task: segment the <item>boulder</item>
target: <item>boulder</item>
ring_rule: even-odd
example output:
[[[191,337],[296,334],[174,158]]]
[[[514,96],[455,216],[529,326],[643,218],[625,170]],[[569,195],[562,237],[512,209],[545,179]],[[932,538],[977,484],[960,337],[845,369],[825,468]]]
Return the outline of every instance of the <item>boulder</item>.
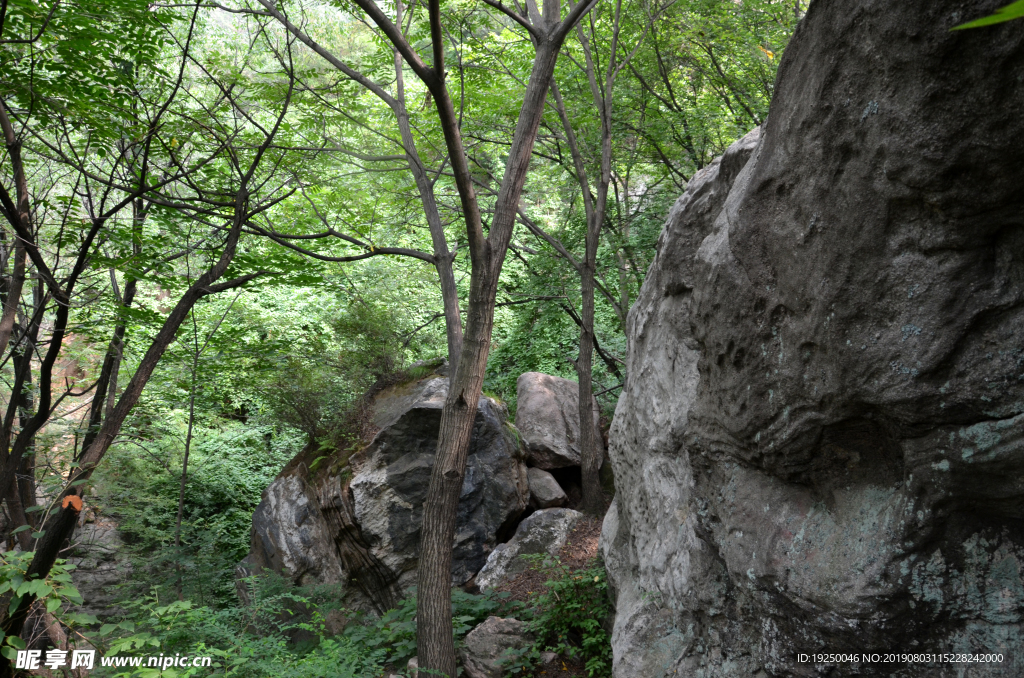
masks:
[[[265,491],[254,514],[250,553],[237,569],[241,577],[267,568],[286,575],[298,584],[326,583],[338,585],[340,599],[348,608],[382,612],[395,606],[416,579],[422,511],[434,458],[442,408],[447,392],[447,379],[435,373],[417,381],[390,387],[375,397],[369,415],[379,430],[359,453],[312,459],[310,450],[298,456]],[[527,505],[529,494],[526,465],[503,405],[483,396],[479,401],[458,512],[452,568],[453,585],[465,584],[484,564],[500,535],[509,532]]]
[[[73,547],[68,561],[76,567],[71,573],[73,583],[83,597],[83,604],[75,611],[103,618],[123,612],[116,605],[117,585],[122,583],[131,573],[131,565],[126,555],[122,553],[123,542],[116,522],[110,518],[98,516],[91,508],[83,512],[73,538]]]
[[[530,493],[529,505],[535,509],[543,509],[564,506],[568,500],[566,493],[551,474],[541,469],[530,467],[527,474]]]
[[[581,461],[579,442],[579,391],[577,383],[566,379],[536,372],[526,372],[517,379],[517,405],[515,423],[526,448],[528,462],[532,466],[547,470],[580,465]],[[593,405],[594,417],[595,440],[602,441],[598,423],[599,411],[595,400]]]
[[[434,459],[442,408],[447,395],[448,381],[442,377],[421,381],[418,393],[401,415],[379,432],[365,452],[365,459],[351,481],[355,517],[374,555],[399,576],[401,586],[415,585],[422,512]],[[527,472],[516,438],[507,423],[507,410],[494,399],[480,397],[457,515],[457,524],[452,563],[452,584],[463,585],[482,568],[500,533],[509,531],[526,507],[529,495]]]
[[[507,674],[499,663],[508,649],[524,649],[533,643],[533,636],[528,632],[526,623],[513,618],[500,618],[492,615],[468,633],[459,651],[465,673],[468,678],[502,678]]]
[[[254,513],[250,554],[243,565],[253,572],[269,569],[279,573],[300,585],[343,581],[343,574],[331,531],[318,505],[316,497],[311,494],[304,478],[297,474],[280,476],[263,492],[262,499]]]
[[[603,526],[601,545],[617,609],[612,640],[615,678],[798,676],[1004,677],[1024,675],[1024,389],[1024,221],[1024,116],[1024,80],[1008,74],[1024,72],[1024,32],[1012,24],[972,31],[949,31],[962,21],[986,15],[1001,1],[911,0],[904,2],[815,0],[785,51],[767,121],[694,177],[670,213],[653,263],[628,320],[628,378],[610,431],[610,453],[618,493]],[[799,652],[1002,652],[1002,664],[841,663],[825,667],[797,661]]]
[[[476,585],[482,590],[492,588],[512,579],[517,575],[527,570],[530,564],[519,555],[542,554],[557,556],[572,531],[584,514],[574,510],[563,508],[553,508],[536,511],[519,524],[514,536],[508,543],[498,544],[488,558],[486,564],[476,577]]]

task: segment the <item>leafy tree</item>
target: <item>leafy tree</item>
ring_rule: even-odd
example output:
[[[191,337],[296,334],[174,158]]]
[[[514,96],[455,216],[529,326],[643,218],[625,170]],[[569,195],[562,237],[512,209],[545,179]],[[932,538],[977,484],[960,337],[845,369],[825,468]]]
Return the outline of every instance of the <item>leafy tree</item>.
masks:
[[[184,319],[200,298],[245,284],[265,272],[246,272],[220,283],[233,261],[245,225],[289,191],[274,181],[288,152],[272,148],[284,121],[295,79],[289,76],[269,87],[237,88],[230,72],[218,75],[198,58],[192,42],[200,22],[196,5],[181,26],[143,4],[125,3],[126,15],[109,15],[105,6],[96,6],[96,15],[60,9],[55,2],[37,34],[6,45],[2,57],[11,67],[14,95],[0,102],[0,124],[8,147],[0,189],[3,215],[14,234],[14,283],[4,301],[8,316],[22,304],[17,279],[30,273],[40,284],[23,316],[29,321],[3,348],[11,352],[34,351],[40,361],[18,359],[2,433],[0,486],[10,507],[16,507],[15,476],[36,436],[63,399],[98,389],[91,406],[90,425],[56,508],[40,525],[34,556],[25,577],[44,578],[76,525],[84,484],[108,449]],[[102,246],[143,239],[146,219],[156,219],[184,236],[183,252],[196,252],[199,271],[176,284],[179,295],[113,408],[102,412],[111,370],[104,371],[97,382],[81,392],[68,379],[54,398],[54,368],[72,329],[74,307],[95,297],[94,266],[102,257]],[[53,79],[53,91],[23,84],[34,81],[37,71],[66,69],[69,61],[91,74],[61,92],[63,79]],[[22,395],[30,370],[36,370],[37,393],[34,408],[8,449],[14,412],[26,403]],[[29,592],[17,599],[2,627],[7,635],[19,634],[34,596]],[[253,110],[260,94],[274,93],[276,114],[261,115]],[[33,26],[33,8],[10,16],[10,27]],[[162,253],[134,264],[160,269]],[[81,54],[101,60],[98,69],[85,69]],[[115,331],[108,356],[119,349],[122,332]],[[50,316],[46,336],[39,336],[45,314]],[[9,661],[0,660],[0,673],[10,675]],[[170,70],[157,58],[165,47]],[[199,236],[194,229],[203,222],[210,230]],[[145,30],[126,24],[134,15]],[[28,524],[27,517],[14,511],[18,524]],[[144,249],[131,245],[131,252],[140,259]],[[137,38],[150,46],[134,52]],[[280,53],[286,65],[288,44]],[[125,230],[123,214],[132,212]]]

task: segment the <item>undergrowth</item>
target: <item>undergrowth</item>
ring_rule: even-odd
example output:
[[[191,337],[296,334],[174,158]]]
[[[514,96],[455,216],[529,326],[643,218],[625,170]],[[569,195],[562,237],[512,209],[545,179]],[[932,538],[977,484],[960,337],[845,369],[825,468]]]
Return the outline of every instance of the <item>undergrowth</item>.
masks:
[[[378,619],[337,607],[338,592],[327,586],[294,589],[277,575],[249,578],[250,605],[220,609],[195,605],[190,601],[162,601],[156,592],[139,602],[126,604],[127,612],[120,620],[111,620],[88,636],[101,655],[164,655],[213,656],[212,666],[201,668],[168,668],[162,674],[149,668],[98,668],[91,674],[101,678],[179,678],[214,675],[235,678],[367,678],[402,673],[408,659],[416,655],[415,592]],[[508,594],[472,595],[457,589],[452,594],[453,628],[457,646],[471,629],[491,615],[514,615],[521,606],[507,601]],[[342,615],[344,629],[334,634],[330,630],[329,616]]]
[[[510,674],[528,673],[540,663],[542,652],[554,652],[562,656],[578,658],[584,662],[587,673],[591,678],[606,678],[611,676],[612,655],[609,636],[601,624],[612,613],[603,563],[598,558],[585,568],[571,570],[558,559],[545,554],[521,555],[548,575],[545,591],[533,594],[528,605],[531,613],[527,626],[537,640],[527,648],[507,650],[502,664]]]

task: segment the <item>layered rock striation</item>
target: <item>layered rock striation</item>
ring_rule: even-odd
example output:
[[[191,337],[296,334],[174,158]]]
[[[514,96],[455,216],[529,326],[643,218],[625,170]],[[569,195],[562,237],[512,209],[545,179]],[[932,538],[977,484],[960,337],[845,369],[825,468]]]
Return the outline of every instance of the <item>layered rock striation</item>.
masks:
[[[613,638],[615,678],[678,676],[1024,676],[1024,300],[1024,32],[1012,23],[976,31],[950,32],[952,25],[992,12],[1001,2],[815,0],[783,56],[768,120],[695,176],[672,210],[641,293],[629,316],[628,379],[612,425],[609,448],[618,493],[603,527],[602,546],[617,609]],[[797,655],[815,653],[1001,653],[1003,662],[982,664],[911,663],[814,665]]]

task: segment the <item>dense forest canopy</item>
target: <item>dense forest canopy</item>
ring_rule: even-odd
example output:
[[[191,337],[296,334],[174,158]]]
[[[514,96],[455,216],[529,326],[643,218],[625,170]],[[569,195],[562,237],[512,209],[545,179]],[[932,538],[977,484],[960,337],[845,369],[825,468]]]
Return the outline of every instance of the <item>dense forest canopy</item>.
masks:
[[[38,554],[28,574],[46,575],[56,554],[62,496],[74,494],[117,518],[136,560],[125,597],[147,591],[217,610],[236,607],[233,567],[248,549],[249,522],[262,488],[302,448],[345,449],[361,436],[357,410],[365,393],[422,363],[458,354],[473,272],[463,197],[435,97],[361,2],[152,3],[139,0],[5,0],[0,11],[0,116],[5,142],[0,161],[0,266],[2,270],[0,479],[8,547]],[[736,139],[765,120],[779,59],[806,6],[798,0],[617,0],[598,2],[566,36],[554,67],[498,286],[484,391],[516,409],[516,377],[529,370],[589,381],[607,421],[624,379],[625,326],[668,210],[690,180]],[[435,27],[427,4],[399,2],[379,6],[427,63],[440,52],[485,233],[492,223],[539,40],[519,17],[540,16],[537,6],[456,0],[440,4]],[[594,355],[581,350],[581,327],[591,335]]]

